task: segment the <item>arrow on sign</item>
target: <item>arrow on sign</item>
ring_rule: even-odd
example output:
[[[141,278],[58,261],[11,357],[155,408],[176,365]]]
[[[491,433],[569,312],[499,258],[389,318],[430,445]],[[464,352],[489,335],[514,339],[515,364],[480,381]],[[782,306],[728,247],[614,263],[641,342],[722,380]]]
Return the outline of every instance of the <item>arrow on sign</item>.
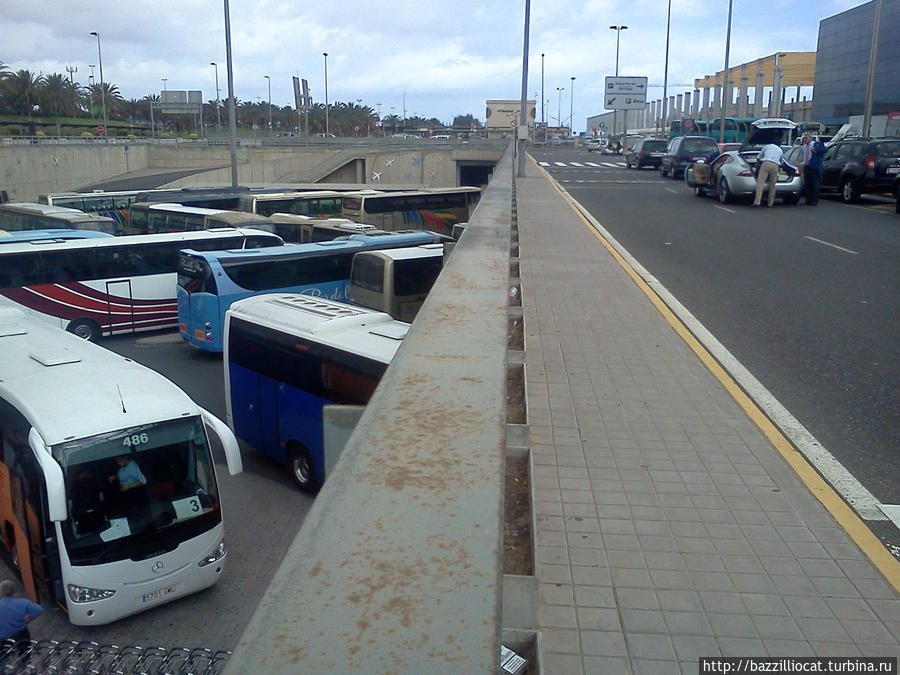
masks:
[[[607,105],[612,105],[615,101],[617,97],[612,97],[607,100]]]

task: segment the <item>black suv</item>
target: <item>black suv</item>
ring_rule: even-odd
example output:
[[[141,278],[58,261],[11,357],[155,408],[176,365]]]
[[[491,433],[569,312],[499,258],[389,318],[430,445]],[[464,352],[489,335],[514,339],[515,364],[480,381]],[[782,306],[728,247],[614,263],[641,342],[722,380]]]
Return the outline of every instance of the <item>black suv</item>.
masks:
[[[666,140],[651,138],[643,138],[638,141],[631,147],[625,151],[626,167],[640,169],[644,166],[659,167],[661,162],[662,157],[665,153],[667,145]]]
[[[823,158],[824,168],[824,175],[821,185],[822,192],[838,192],[844,202],[851,203],[858,201],[863,193],[891,193],[900,171],[900,138],[853,138],[839,141],[828,147]]]
[[[685,168],[698,159],[702,158],[709,164],[719,153],[718,144],[713,138],[701,136],[680,136],[670,141],[667,149],[660,162],[660,172],[664,177],[671,173],[672,178],[676,179],[683,175]]]

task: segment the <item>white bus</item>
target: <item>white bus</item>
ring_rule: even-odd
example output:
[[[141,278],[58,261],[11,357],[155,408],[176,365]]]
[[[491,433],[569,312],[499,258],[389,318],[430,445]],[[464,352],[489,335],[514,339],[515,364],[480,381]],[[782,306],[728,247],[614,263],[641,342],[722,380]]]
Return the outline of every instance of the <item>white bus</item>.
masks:
[[[268,217],[274,227],[274,232],[288,243],[307,243],[332,240],[353,234],[370,234],[377,229],[372,225],[356,223],[342,218],[319,218],[287,213],[275,213]]]
[[[104,335],[173,327],[177,325],[176,286],[180,249],[211,250],[252,249],[282,245],[283,241],[276,235],[252,229],[221,228],[202,231],[58,241],[27,241],[0,245],[0,304],[12,305],[49,321],[85,339],[95,340]]]
[[[322,298],[299,294],[268,294],[247,298],[233,303],[226,313],[224,358],[227,420],[235,434],[257,450],[286,466],[298,487],[313,492],[325,481],[327,471],[337,457],[326,457],[323,423],[323,405],[366,405],[409,329],[409,324],[393,320],[386,314]]]
[[[368,223],[386,231],[411,228],[424,229],[451,236],[454,224],[468,221],[480,197],[480,188],[463,186],[462,187],[434,188],[412,192],[388,192],[377,194],[348,194],[343,197],[341,216],[359,223]]]
[[[270,216],[275,213],[284,213],[316,217],[331,217],[340,215],[342,198],[346,192],[325,190],[317,191],[244,194],[239,197],[237,210],[266,216]]]
[[[244,227],[258,229],[269,232],[274,232],[274,226],[268,218],[255,214],[212,208],[188,206],[175,203],[153,202],[136,202],[131,205],[129,212],[129,223],[123,230],[128,234],[149,234],[192,231],[222,227]]]
[[[209,587],[221,577],[226,563],[222,511],[207,428],[222,442],[230,474],[243,470],[237,440],[223,422],[201,408],[172,382],[150,369],[10,308],[0,308],[0,437],[3,441],[0,462],[0,546],[33,602],[60,603],[74,625],[100,625],[148,609]]]
[[[360,252],[354,255],[351,269],[349,299],[350,303],[387,313],[394,319],[410,323],[414,320],[428,293],[442,270],[444,257],[444,244],[427,244],[421,246]]]
[[[75,229],[101,231],[112,235],[117,233],[118,229],[116,221],[111,218],[94,213],[86,213],[77,209],[37,203],[12,202],[0,204],[0,230],[12,231],[58,229]]]

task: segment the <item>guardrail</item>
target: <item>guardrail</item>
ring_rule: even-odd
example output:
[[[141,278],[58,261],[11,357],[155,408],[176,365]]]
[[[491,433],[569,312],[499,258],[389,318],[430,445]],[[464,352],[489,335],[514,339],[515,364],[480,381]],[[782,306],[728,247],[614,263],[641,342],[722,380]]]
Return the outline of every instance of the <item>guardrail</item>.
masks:
[[[513,144],[509,145],[462,236],[394,360],[384,376],[226,666],[226,673],[363,672],[367,673],[496,672],[500,651],[501,621],[504,456],[506,444],[506,389]]]

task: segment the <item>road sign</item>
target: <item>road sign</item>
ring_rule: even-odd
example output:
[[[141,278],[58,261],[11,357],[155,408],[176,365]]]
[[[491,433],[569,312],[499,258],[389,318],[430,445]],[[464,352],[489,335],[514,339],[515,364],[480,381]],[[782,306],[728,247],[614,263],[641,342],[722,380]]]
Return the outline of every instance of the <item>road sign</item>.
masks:
[[[646,98],[647,85],[648,77],[627,77],[607,76],[605,79],[605,92],[607,95],[612,94],[643,94]]]
[[[646,108],[647,77],[627,77],[607,76],[605,80],[604,97],[604,107],[608,110],[627,110],[631,109],[640,110]]]
[[[608,110],[643,110],[646,106],[646,94],[611,94],[607,93],[604,98],[605,105],[603,106]]]

